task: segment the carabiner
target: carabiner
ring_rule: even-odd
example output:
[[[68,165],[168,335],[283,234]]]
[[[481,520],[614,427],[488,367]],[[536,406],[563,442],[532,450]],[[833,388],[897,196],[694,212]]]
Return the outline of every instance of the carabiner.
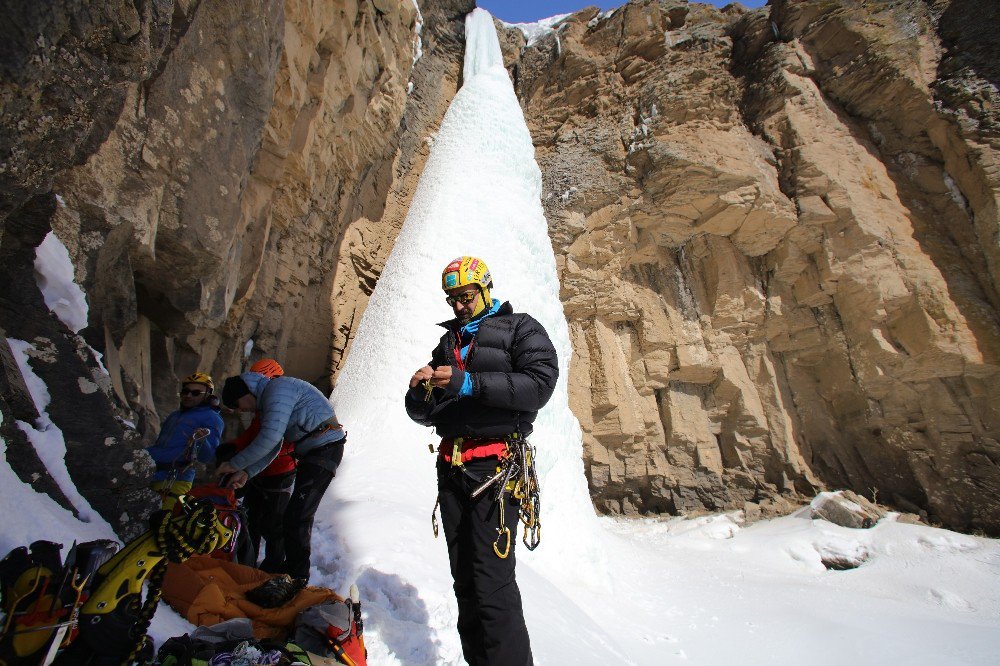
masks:
[[[499,558],[504,559],[508,557],[511,544],[511,537],[509,528],[504,527],[503,530],[498,529],[498,536],[493,545],[493,549],[495,553]],[[497,547],[503,537],[506,537],[506,544],[503,552]]]

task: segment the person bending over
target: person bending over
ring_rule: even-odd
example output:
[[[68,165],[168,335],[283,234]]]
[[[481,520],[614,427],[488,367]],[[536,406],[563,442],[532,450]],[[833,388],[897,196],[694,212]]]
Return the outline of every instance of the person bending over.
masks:
[[[247,513],[247,532],[254,554],[259,554],[262,538],[266,546],[266,554],[258,568],[271,573],[280,573],[284,568],[285,559],[284,538],[284,513],[292,496],[295,479],[297,462],[292,454],[294,442],[283,441],[278,454],[273,461],[256,476],[249,480],[243,489],[243,503]],[[249,446],[259,433],[261,424],[258,411],[247,428],[235,438],[220,445],[216,455],[219,463],[230,460],[232,456]],[[249,371],[259,373],[269,378],[283,376],[284,370],[275,359],[261,359],[250,366]],[[255,560],[251,565],[258,566]]]
[[[242,411],[259,413],[260,430],[251,443],[228,461],[218,466],[216,473],[228,487],[240,488],[263,471],[279,455],[283,441],[292,442],[292,454],[297,460],[294,491],[284,514],[284,536],[285,558],[282,571],[303,582],[309,581],[312,525],[320,502],[335,475],[343,456],[346,434],[326,396],[308,382],[293,377],[279,376],[271,378],[256,372],[246,372],[226,380],[222,393],[222,402],[228,407]]]

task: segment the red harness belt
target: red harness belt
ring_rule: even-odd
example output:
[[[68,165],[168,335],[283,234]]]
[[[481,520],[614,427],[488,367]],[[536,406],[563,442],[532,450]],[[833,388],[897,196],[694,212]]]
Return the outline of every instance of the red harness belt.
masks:
[[[443,438],[438,449],[440,455],[445,462],[451,464],[456,443],[460,445],[461,455],[461,462],[465,463],[473,459],[495,456],[501,459],[507,455],[507,445],[505,439],[487,438],[474,439],[468,438]]]

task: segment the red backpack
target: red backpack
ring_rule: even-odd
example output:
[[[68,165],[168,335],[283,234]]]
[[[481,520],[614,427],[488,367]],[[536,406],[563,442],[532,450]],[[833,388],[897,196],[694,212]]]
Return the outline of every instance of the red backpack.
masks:
[[[367,651],[364,644],[363,633],[363,625],[357,587],[352,585],[349,598],[343,601],[320,604],[302,611],[297,618],[292,636],[292,643],[309,653],[327,659],[335,659],[340,663],[350,666],[367,666]],[[313,664],[320,663],[313,658]]]
[[[234,536],[224,546],[209,554],[213,558],[231,561],[250,566],[256,566],[256,554],[244,527],[246,523],[246,513],[240,505],[233,489],[220,487],[214,484],[207,484],[192,488],[185,496],[193,499],[207,499],[212,503],[222,524],[233,530]],[[179,514],[180,508],[179,502],[174,508],[174,515]]]

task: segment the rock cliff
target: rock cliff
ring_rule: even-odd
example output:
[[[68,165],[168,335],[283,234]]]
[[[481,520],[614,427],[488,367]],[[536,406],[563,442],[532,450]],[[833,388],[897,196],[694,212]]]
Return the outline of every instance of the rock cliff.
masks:
[[[118,527],[127,527],[115,505],[137,502],[149,468],[131,465],[139,441],[149,442],[164,415],[175,409],[178,380],[198,368],[221,378],[266,355],[280,358],[288,372],[328,389],[400,225],[429,147],[424,139],[434,131],[457,88],[461,64],[464,15],[474,7],[472,0],[440,0],[420,9],[415,2],[262,0],[236,4],[205,0],[157,0],[104,3],[103,10],[66,0],[46,11],[30,6],[8,10],[4,25],[17,27],[17,38],[3,50],[4,148],[0,177],[5,234],[0,241],[13,288],[2,299],[6,335],[44,348],[57,339],[63,346],[100,349],[107,372],[69,365],[64,351],[35,357],[31,365],[48,384],[63,376],[69,390],[54,397],[49,412],[65,411],[59,421],[72,421],[81,396],[74,377],[94,371],[105,377],[95,410],[107,418],[87,425],[77,441],[66,431],[68,449],[85,451],[108,438],[106,455],[67,461],[89,501]],[[76,337],[49,314],[33,281],[33,250],[51,227],[68,248],[90,306],[88,326]],[[5,390],[3,436],[25,459],[33,457],[14,421],[31,420],[23,390]],[[41,490],[52,490],[37,460],[21,473]],[[123,490],[106,497],[107,478],[128,465],[134,474],[115,474]],[[32,313],[37,325],[26,325],[25,311]]]
[[[614,11],[581,10],[529,47],[519,30],[500,28],[507,62],[536,144],[545,187],[544,200],[575,349],[570,379],[572,407],[583,425],[589,479],[598,510],[614,513],[668,513],[740,508],[752,517],[780,511],[821,489],[842,487],[953,527],[1000,533],[1000,412],[992,399],[998,389],[1000,57],[996,4],[963,0],[776,0],[759,11],[664,0],[635,0]],[[263,355],[280,358],[289,372],[329,389],[400,227],[438,125],[460,82],[463,20],[474,0],[285,0],[148,0],[91,4],[61,0],[42,10],[29,3],[3,10],[9,38],[0,49],[0,273],[0,322],[5,336],[32,342],[31,367],[51,388],[50,416],[64,430],[69,468],[86,498],[121,530],[133,523],[120,507],[141,505],[145,468],[138,448],[174,406],[178,379],[198,368],[224,377]],[[33,251],[51,228],[67,246],[90,305],[88,326],[76,335],[49,313],[34,282]],[[35,409],[10,354],[0,353],[0,428],[16,471],[39,489],[60,497],[15,421],[32,422]]]
[[[764,10],[639,0],[602,15],[592,8],[568,17],[530,48],[516,34],[508,35],[508,59],[535,141],[545,184],[544,203],[560,268],[564,304],[573,335],[572,403],[584,429],[589,479],[597,507],[613,513],[651,513],[742,508],[757,516],[826,487],[847,487],[954,527],[1000,530],[997,387],[1000,334],[997,315],[998,154],[996,57],[999,37],[981,27],[996,23],[997,11],[972,2],[840,2],[775,0]]]

